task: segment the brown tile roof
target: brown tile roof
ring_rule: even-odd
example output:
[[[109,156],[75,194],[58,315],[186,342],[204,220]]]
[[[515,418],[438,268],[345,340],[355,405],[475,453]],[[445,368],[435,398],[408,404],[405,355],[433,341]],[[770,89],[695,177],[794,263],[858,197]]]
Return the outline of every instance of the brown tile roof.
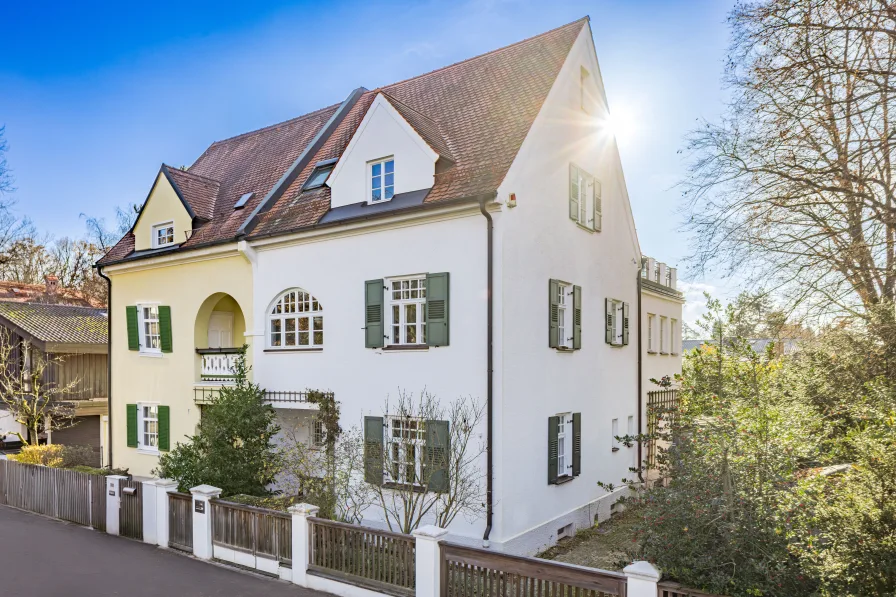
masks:
[[[340,157],[377,94],[382,93],[435,150],[454,164],[436,175],[436,182],[425,203],[472,197],[494,192],[502,182],[587,18],[582,19],[526,40],[401,82],[364,93],[292,183],[271,205],[265,205],[255,224],[248,229],[249,238],[290,232],[315,225],[329,209],[329,187],[302,191],[302,187],[318,161]],[[180,249],[234,239],[239,228],[339,106],[332,106],[299,118],[213,144],[186,172],[220,184],[213,201],[211,189],[191,180],[196,187],[187,202],[197,201],[196,214],[205,209],[211,216]],[[100,261],[101,265],[127,258],[133,251],[133,238],[125,237]],[[233,205],[244,192],[256,193],[244,209],[233,210]]]
[[[30,302],[63,304],[75,306],[94,306],[89,299],[76,290],[61,287],[52,293],[48,293],[45,284],[25,284],[13,281],[0,281],[0,301],[19,302]]]
[[[162,166],[183,198],[192,208],[196,216],[205,220],[210,220],[214,217],[216,202],[221,186],[218,181],[205,177],[189,171],[167,166]]]
[[[26,303],[7,301],[0,301],[0,326],[6,321],[23,330],[35,338],[44,342],[106,345],[107,340],[107,321],[106,310],[97,308],[54,304]]]

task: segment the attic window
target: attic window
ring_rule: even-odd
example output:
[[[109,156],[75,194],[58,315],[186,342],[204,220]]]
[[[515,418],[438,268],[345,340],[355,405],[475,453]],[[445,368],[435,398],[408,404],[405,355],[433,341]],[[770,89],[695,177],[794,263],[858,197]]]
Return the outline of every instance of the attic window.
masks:
[[[249,192],[243,194],[238,200],[234,206],[234,209],[242,209],[253,196],[254,194],[253,192]]]
[[[309,177],[302,190],[314,189],[323,186],[334,167],[336,163],[328,163],[330,164],[322,165],[318,164]]]

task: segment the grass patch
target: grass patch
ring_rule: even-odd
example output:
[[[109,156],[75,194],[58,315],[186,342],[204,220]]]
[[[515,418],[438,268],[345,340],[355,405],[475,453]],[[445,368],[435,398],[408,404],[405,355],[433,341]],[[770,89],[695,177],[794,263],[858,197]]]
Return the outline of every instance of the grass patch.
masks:
[[[635,510],[629,509],[613,516],[608,520],[593,527],[579,531],[575,536],[562,540],[556,545],[539,554],[539,558],[595,568],[619,571],[628,563],[627,552],[636,547],[635,538],[635,525],[637,521],[637,514]]]

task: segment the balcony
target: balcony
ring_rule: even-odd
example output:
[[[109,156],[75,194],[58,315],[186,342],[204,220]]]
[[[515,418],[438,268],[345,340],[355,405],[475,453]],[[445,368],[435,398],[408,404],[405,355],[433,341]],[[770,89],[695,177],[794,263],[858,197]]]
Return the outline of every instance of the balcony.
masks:
[[[291,409],[305,409],[314,410],[319,407],[315,404],[308,402],[308,394],[304,391],[277,391],[265,390],[265,400],[276,408]],[[221,389],[212,387],[196,387],[194,390],[194,401],[198,404],[208,404],[220,394]]]
[[[201,359],[200,370],[200,380],[204,383],[227,383],[232,382],[235,377],[236,363],[241,351],[239,348],[207,348],[203,349],[196,349],[197,354],[199,354]]]

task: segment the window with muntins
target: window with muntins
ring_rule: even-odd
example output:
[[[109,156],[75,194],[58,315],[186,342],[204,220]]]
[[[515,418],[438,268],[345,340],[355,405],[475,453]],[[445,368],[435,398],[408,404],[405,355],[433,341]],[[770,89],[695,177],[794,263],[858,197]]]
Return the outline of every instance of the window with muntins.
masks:
[[[572,285],[559,282],[557,299],[558,335],[560,346],[564,348],[572,348],[573,332],[571,324],[569,304],[571,303]]]
[[[388,336],[390,345],[426,345],[426,275],[415,276],[388,279],[386,283],[387,291],[387,320],[389,332]]]
[[[423,457],[425,445],[425,425],[422,419],[407,417],[387,417],[386,437],[388,460],[388,476],[391,482],[395,483],[419,485],[423,485]]]
[[[139,421],[138,448],[149,450],[158,450],[159,428],[158,409],[158,405],[140,404],[138,407]]]
[[[152,246],[155,248],[163,247],[174,243],[174,227],[173,222],[166,223],[153,226],[153,241]]]
[[[389,201],[394,195],[394,188],[395,166],[393,158],[388,158],[370,163],[370,202]]]
[[[572,476],[572,413],[564,413],[558,415],[557,446],[557,477]]]
[[[648,352],[656,352],[656,348],[654,345],[654,328],[656,316],[653,314],[648,314],[647,331],[648,335],[647,342],[647,348]]]
[[[268,347],[273,348],[321,348],[324,342],[323,309],[319,301],[309,293],[301,289],[292,289],[280,295],[269,312],[268,319]]]
[[[661,354],[665,354],[668,352],[667,347],[667,318],[661,316],[659,322],[659,342],[660,350]]]
[[[324,424],[322,420],[318,418],[314,418],[312,426],[312,445],[315,447],[320,447],[324,446],[326,439],[326,434]]]
[[[161,352],[161,340],[159,318],[159,309],[157,305],[142,305],[138,307],[140,340],[140,352]]]

